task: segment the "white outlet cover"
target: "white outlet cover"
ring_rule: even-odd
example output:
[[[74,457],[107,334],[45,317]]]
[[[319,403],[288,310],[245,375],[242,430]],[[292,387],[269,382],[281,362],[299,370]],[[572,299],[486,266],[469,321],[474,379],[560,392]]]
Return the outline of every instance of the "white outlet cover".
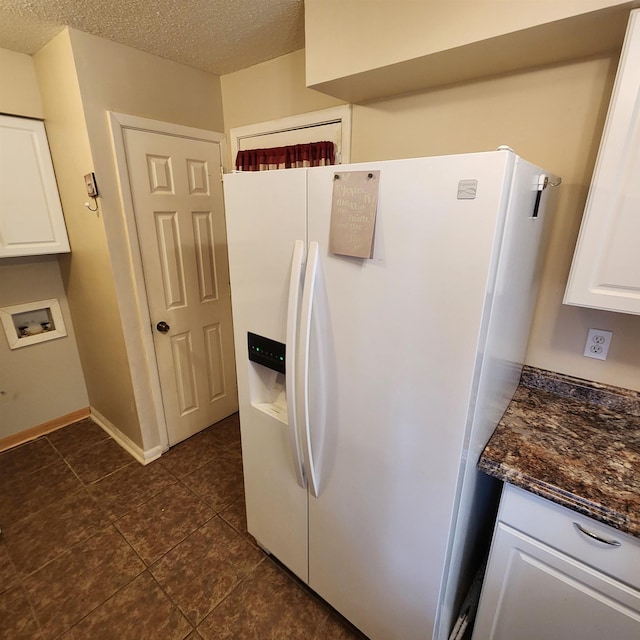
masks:
[[[599,329],[589,329],[584,351],[583,356],[601,360],[606,360],[613,332]]]

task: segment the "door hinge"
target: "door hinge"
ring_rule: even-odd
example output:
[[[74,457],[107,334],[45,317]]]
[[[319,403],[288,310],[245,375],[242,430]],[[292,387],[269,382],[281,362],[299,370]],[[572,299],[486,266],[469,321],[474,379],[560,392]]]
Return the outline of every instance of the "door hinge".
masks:
[[[224,170],[222,166],[220,166],[220,181],[223,182],[224,178]]]

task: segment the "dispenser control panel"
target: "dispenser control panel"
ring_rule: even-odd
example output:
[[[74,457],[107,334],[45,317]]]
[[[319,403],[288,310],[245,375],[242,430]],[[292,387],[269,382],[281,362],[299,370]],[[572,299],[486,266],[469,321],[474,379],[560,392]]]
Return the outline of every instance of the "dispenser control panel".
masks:
[[[286,345],[268,338],[249,332],[248,333],[248,350],[249,360],[257,363],[281,373],[285,373]]]

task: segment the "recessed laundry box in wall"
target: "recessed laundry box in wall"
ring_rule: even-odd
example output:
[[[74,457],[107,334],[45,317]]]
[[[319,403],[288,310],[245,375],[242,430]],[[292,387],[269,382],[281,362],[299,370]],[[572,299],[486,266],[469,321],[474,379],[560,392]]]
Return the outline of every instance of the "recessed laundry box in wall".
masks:
[[[0,308],[0,317],[10,348],[14,349],[66,336],[67,334],[59,304],[57,299],[45,300]]]

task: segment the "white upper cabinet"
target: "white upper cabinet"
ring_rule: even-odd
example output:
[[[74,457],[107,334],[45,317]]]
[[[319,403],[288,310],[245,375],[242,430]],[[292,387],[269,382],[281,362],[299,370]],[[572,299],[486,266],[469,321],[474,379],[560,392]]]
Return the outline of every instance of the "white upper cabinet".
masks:
[[[631,14],[591,186],[587,201],[564,301],[569,304],[634,314],[640,314],[640,10],[634,10]]]
[[[0,115],[0,257],[9,257],[70,252],[69,244],[47,140],[43,122],[24,118]]]

